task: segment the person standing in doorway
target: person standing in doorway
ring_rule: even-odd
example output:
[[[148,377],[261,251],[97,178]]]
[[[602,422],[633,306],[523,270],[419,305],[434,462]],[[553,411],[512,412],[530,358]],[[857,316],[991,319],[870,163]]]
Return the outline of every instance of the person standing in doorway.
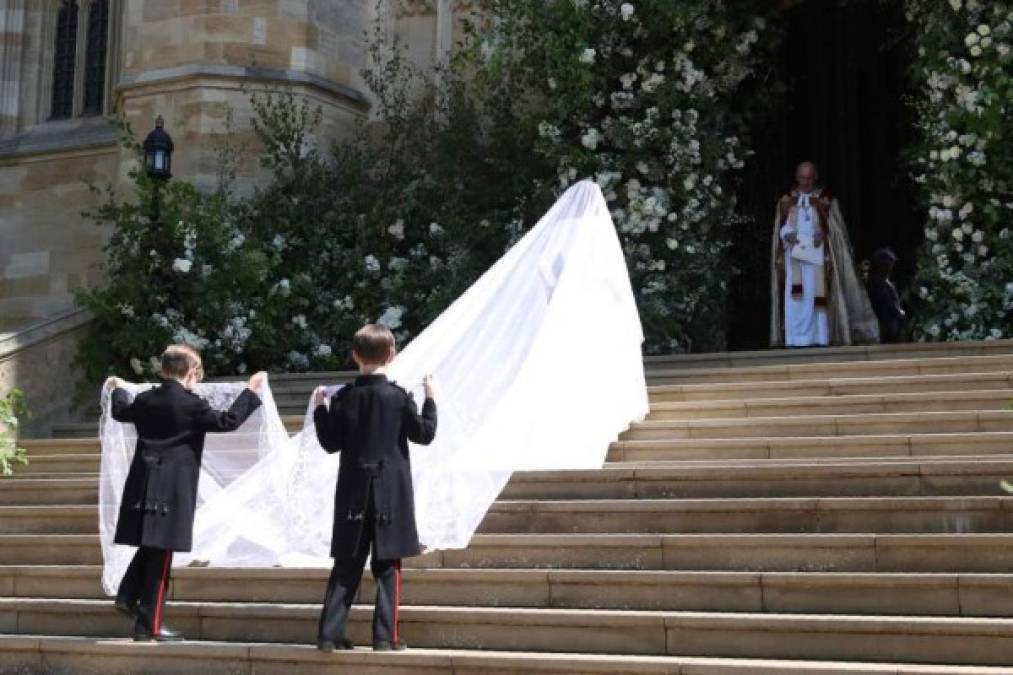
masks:
[[[879,338],[878,323],[867,294],[855,271],[849,237],[838,202],[826,187],[820,187],[817,167],[808,160],[797,165],[794,188],[779,199],[776,209],[771,252],[771,310],[770,346],[802,347],[875,343]]]

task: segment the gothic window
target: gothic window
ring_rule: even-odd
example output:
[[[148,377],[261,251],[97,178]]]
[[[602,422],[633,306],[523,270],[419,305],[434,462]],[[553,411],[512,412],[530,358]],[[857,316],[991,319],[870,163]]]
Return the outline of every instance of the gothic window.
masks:
[[[106,59],[108,36],[109,10],[109,0],[94,0],[89,7],[86,49],[84,89],[83,114],[88,115],[102,114],[105,87]]]
[[[53,53],[51,119],[67,119],[72,117],[102,115],[107,109],[110,52],[116,49],[111,43],[110,28],[119,0],[59,0],[54,9]]]
[[[53,83],[51,117],[55,119],[70,118],[73,113],[73,97],[77,40],[78,7],[74,0],[64,0],[58,9],[54,56]]]

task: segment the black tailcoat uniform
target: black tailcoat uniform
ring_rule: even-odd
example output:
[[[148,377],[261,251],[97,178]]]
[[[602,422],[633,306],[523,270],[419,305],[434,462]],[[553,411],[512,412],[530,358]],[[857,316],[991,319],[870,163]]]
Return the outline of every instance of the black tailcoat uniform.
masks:
[[[200,466],[206,433],[235,431],[260,405],[260,400],[252,390],[246,388],[227,411],[216,411],[205,401],[175,380],[167,380],[163,385],[140,394],[131,402],[128,392],[120,388],[113,391],[111,399],[113,419],[136,426],[138,437],[136,448],[124,487],[115,534],[114,543],[140,547],[120,586],[118,601],[130,606],[139,605],[138,632],[158,632],[173,551],[190,551]]]
[[[327,452],[341,452],[335,502],[331,554],[335,561],[329,582],[320,624],[319,642],[336,642],[344,639],[344,624],[359,584],[366,558],[372,547],[372,571],[378,587],[373,627],[374,642],[395,642],[399,640],[397,619],[400,590],[400,558],[418,555],[420,548],[415,520],[411,470],[408,441],[423,445],[431,443],[436,433],[437,419],[435,402],[427,397],[420,414],[410,394],[380,374],[360,376],[333,396],[329,408],[321,405],[314,410],[314,420],[319,442]]]
[[[879,322],[881,343],[896,343],[902,341],[905,318],[905,314],[896,288],[888,278],[880,277],[872,277],[869,281],[867,286],[872,306]]]

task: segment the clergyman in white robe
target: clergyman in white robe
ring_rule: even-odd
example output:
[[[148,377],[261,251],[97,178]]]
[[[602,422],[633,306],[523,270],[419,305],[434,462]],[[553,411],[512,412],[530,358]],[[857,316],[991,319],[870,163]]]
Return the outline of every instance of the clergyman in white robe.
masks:
[[[799,185],[778,201],[772,234],[770,346],[805,346],[871,344],[879,341],[878,323],[866,291],[855,270],[847,229],[837,200],[824,188],[815,188],[816,169],[810,162],[799,165],[798,175]],[[819,249],[822,265],[809,262],[793,254],[792,250],[797,241]]]

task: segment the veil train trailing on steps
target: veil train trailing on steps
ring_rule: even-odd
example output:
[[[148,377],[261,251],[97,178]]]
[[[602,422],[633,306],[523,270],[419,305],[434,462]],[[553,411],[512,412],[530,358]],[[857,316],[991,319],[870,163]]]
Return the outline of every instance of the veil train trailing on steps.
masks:
[[[439,430],[432,446],[410,448],[420,540],[428,550],[464,548],[514,470],[600,469],[611,440],[648,411],[641,351],[643,336],[623,254],[603,196],[594,182],[583,181],[568,189],[547,214],[470,288],[399,354],[389,369],[389,377],[420,397],[422,376],[432,372],[438,381]],[[319,448],[309,410],[301,434],[287,438],[268,389],[263,408],[234,435],[210,435],[206,441],[192,554],[178,557],[178,565],[198,562],[218,566],[327,566],[338,459]],[[133,549],[112,544],[118,505],[136,434],[132,426],[115,422],[109,415],[108,394],[103,394],[100,529],[105,566],[103,580],[106,592],[114,593]],[[200,385],[198,392],[223,408],[242,390],[242,383]]]

